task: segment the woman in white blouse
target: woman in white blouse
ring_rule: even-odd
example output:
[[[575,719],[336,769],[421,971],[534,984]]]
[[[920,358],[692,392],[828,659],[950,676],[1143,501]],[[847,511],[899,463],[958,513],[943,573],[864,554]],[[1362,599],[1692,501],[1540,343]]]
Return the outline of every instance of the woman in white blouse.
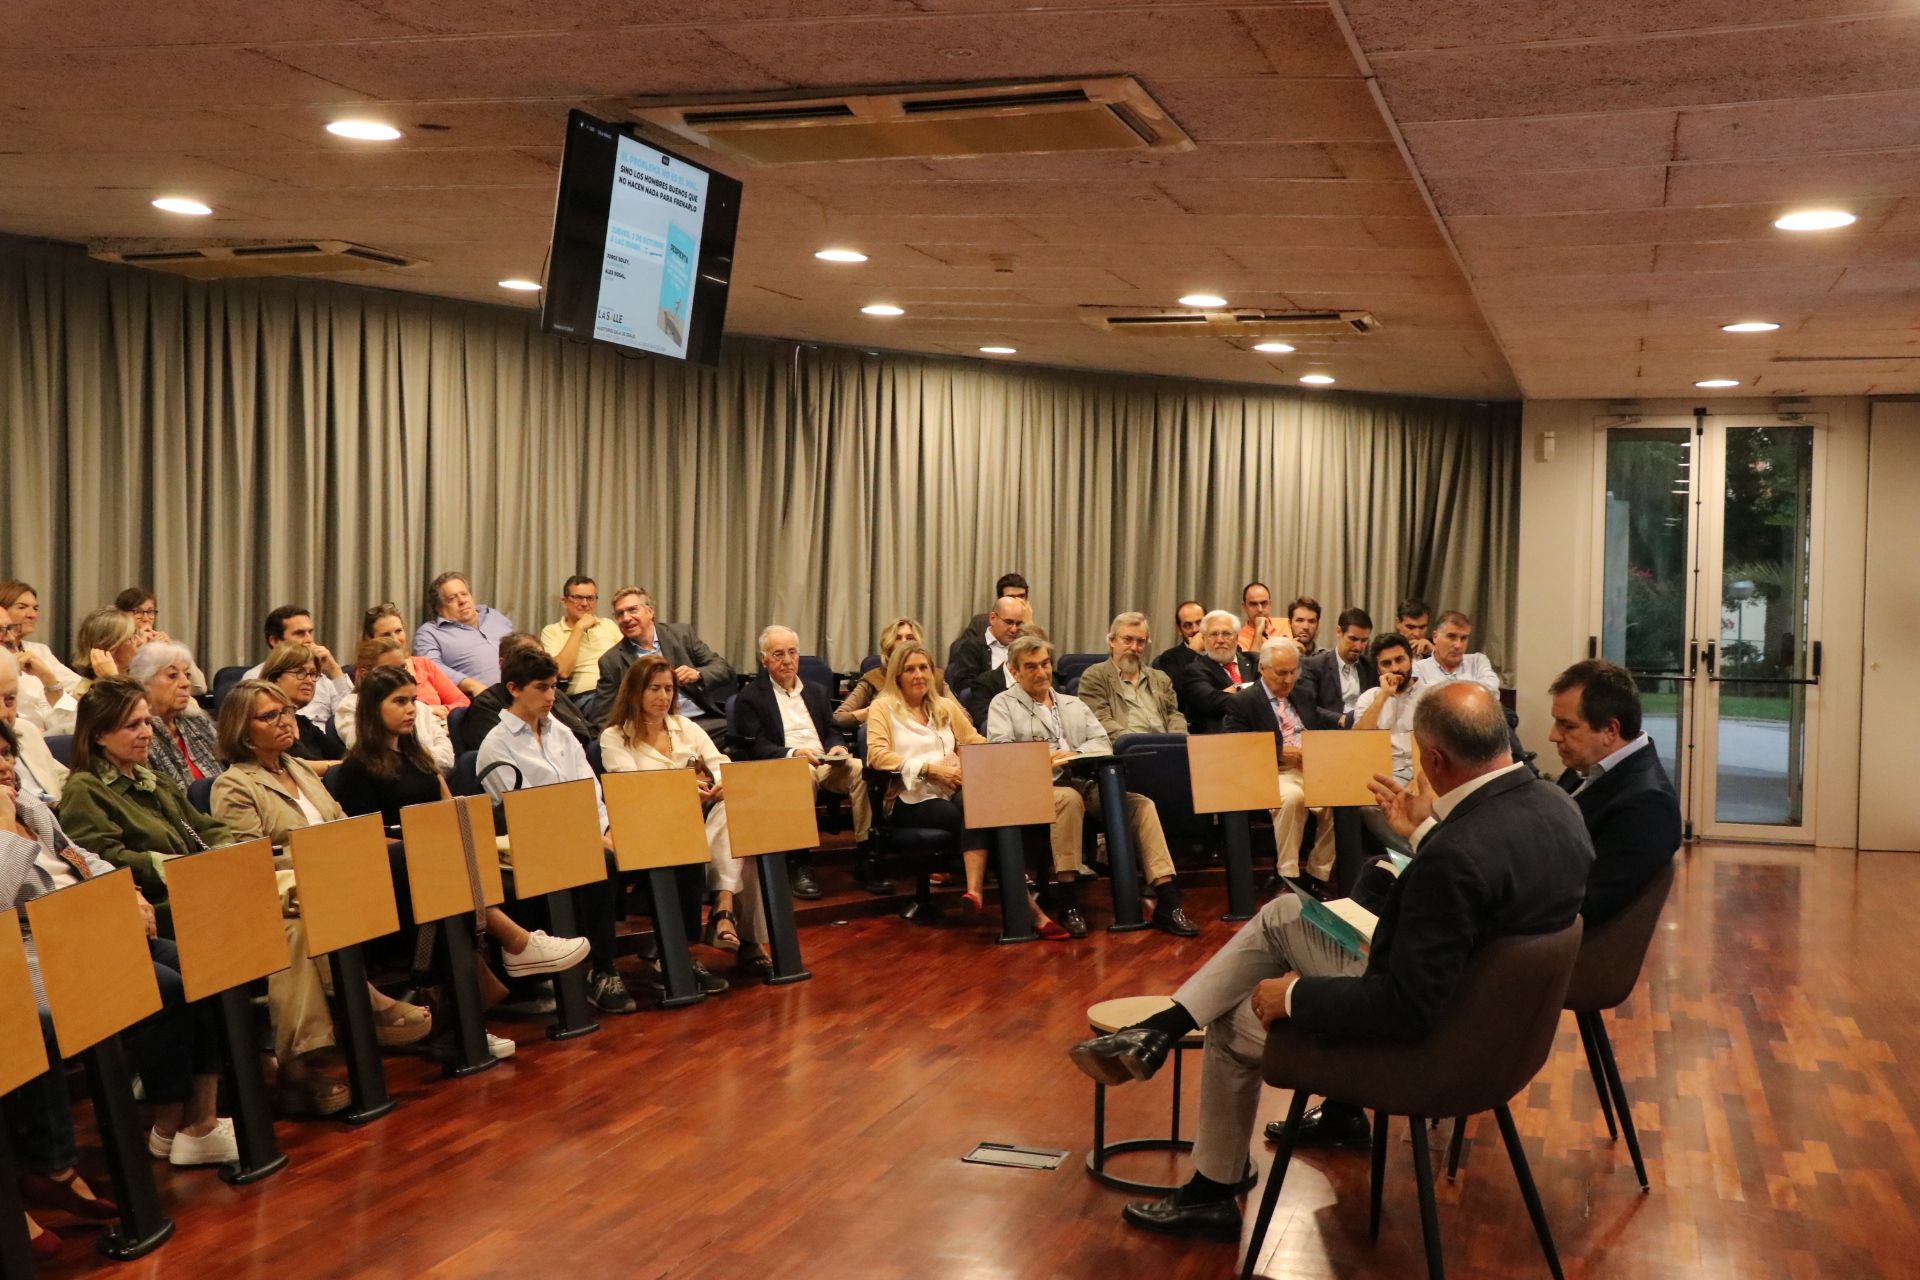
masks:
[[[455,761],[455,750],[443,715],[419,714],[414,719],[414,735],[437,770],[444,774],[452,771]],[[363,640],[357,652],[355,674],[356,682],[377,666],[408,666],[408,655],[405,645],[396,640],[383,638]],[[332,722],[344,745],[351,751],[356,742],[358,694],[357,687],[355,692],[345,695],[336,705]]]
[[[673,712],[678,692],[671,662],[658,655],[644,655],[629,668],[622,679],[600,739],[603,766],[607,773],[691,768],[698,775],[710,858],[706,881],[715,898],[702,938],[706,945],[738,953],[741,969],[764,976],[772,970],[764,945],[768,936],[757,876],[744,874],[741,864],[732,857],[724,809],[722,767],[731,762],[698,724]]]
[[[896,805],[912,806],[912,825],[951,830],[961,845],[967,886],[963,900],[976,912],[983,908],[982,894],[987,857],[984,832],[965,829],[959,798],[963,775],[957,747],[986,742],[959,705],[950,695],[936,691],[934,661],[925,646],[915,640],[898,643],[888,661],[884,683],[867,716],[867,762],[872,768],[896,774],[882,803],[890,814]],[[1067,930],[1050,919],[1029,895],[1037,930],[1045,940],[1068,939]]]
[[[82,676],[64,665],[46,644],[31,638],[36,632],[40,614],[37,593],[30,584],[19,581],[0,582],[0,623],[12,627],[11,634],[0,634],[0,643],[14,652],[21,669],[21,687],[19,693],[19,714],[41,732],[65,732],[50,728],[52,707],[69,690],[79,685]]]

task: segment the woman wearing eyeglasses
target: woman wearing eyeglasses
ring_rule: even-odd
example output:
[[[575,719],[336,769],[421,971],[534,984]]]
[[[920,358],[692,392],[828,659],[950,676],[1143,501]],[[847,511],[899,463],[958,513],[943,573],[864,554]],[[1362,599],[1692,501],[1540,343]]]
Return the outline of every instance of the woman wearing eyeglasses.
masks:
[[[159,609],[156,595],[143,587],[135,586],[124,589],[114,598],[113,606],[130,616],[134,621],[138,630],[146,635],[146,643],[171,642],[172,636],[158,628]],[[208,684],[204,674],[189,658],[188,671],[191,692],[197,694],[207,692]]]
[[[313,701],[323,671],[316,651],[310,646],[296,642],[283,642],[272,650],[261,671],[260,680],[274,686],[285,695],[296,712]],[[344,754],[341,744],[324,728],[305,716],[295,715],[295,740],[287,750],[295,758],[308,762],[317,773],[324,773],[335,765]]]

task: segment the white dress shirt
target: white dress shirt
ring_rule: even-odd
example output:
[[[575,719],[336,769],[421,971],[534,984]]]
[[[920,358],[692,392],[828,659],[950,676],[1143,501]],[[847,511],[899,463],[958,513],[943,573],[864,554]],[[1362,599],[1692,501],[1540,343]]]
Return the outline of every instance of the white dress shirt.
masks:
[[[1363,694],[1357,662],[1350,663],[1340,659],[1336,656],[1335,664],[1339,680],[1344,711],[1352,717],[1358,710],[1358,703]]]
[[[926,767],[956,754],[955,737],[950,727],[924,724],[901,704],[890,698],[888,702],[892,726],[892,746],[901,759],[900,771],[901,788],[897,798],[910,804],[933,799],[951,799],[955,789],[927,775]]]
[[[1650,742],[1650,735],[1643,733],[1602,759],[1592,768],[1581,774],[1582,781],[1572,794],[1577,795],[1602,776],[1618,767],[1621,762]]]
[[[1426,685],[1437,686],[1464,679],[1480,684],[1498,697],[1501,688],[1500,679],[1483,653],[1465,653],[1458,667],[1449,671],[1440,664],[1437,658],[1431,656],[1415,660],[1412,672]]]
[[[1414,776],[1413,751],[1413,727],[1415,711],[1429,685],[1419,681],[1404,696],[1394,697],[1378,686],[1364,692],[1355,707],[1353,721],[1356,727],[1377,701],[1384,697],[1388,700],[1374,726],[1391,734],[1393,776],[1403,784],[1411,782]]]
[[[334,719],[339,701],[353,691],[352,681],[344,672],[339,678],[329,678],[322,673],[316,681],[314,696],[307,706],[297,709],[300,715],[323,728]],[[264,667],[263,663],[254,666],[243,674],[242,680],[259,680]]]
[[[825,756],[825,750],[803,696],[803,682],[796,678],[791,690],[782,688],[777,680],[770,680],[782,718],[785,744],[789,757],[806,751],[819,756]]]
[[[523,789],[582,779],[593,779],[600,831],[605,832],[608,825],[603,796],[585,752],[573,733],[549,713],[536,737],[533,726],[509,709],[481,743],[475,767],[481,772],[497,761],[506,761],[519,770]],[[497,770],[486,776],[483,786],[496,801],[512,786],[507,770]]]
[[[986,635],[986,645],[990,661],[989,670],[997,670],[1003,667],[1008,657],[1009,647],[998,640],[989,629]]]
[[[1297,748],[1302,746],[1303,722],[1286,697],[1277,696],[1263,681],[1262,685],[1279,726],[1281,746]]]
[[[1434,827],[1444,820],[1469,796],[1498,778],[1525,767],[1524,762],[1516,761],[1508,766],[1479,776],[1458,786],[1434,800],[1432,813],[1413,833],[1410,843],[1417,852],[1421,843]]]

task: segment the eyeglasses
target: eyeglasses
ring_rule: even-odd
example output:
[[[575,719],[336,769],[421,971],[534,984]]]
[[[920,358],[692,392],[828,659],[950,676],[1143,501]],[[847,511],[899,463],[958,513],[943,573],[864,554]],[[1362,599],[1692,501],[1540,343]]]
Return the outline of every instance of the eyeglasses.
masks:
[[[317,666],[310,666],[293,670],[287,673],[301,679],[310,679],[317,680],[321,673]]]
[[[252,718],[255,722],[264,725],[274,724],[284,718],[291,719],[295,713],[292,708],[282,706],[270,712],[256,714]]]
[[[157,619],[159,611],[157,607],[145,607],[130,611],[131,616],[138,618]]]
[[[597,603],[599,598],[597,594],[570,594],[565,598],[580,603]]]

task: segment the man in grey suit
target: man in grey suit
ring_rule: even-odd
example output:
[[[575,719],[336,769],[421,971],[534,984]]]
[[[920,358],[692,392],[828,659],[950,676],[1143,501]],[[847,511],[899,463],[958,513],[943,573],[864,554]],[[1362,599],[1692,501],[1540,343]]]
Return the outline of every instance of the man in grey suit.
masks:
[[[656,622],[654,602],[649,592],[637,587],[622,587],[612,600],[614,621],[621,631],[622,641],[600,657],[599,681],[592,697],[591,714],[597,723],[604,723],[626,671],[641,655],[659,654],[672,664],[679,692],[675,713],[694,721],[718,742],[727,727],[724,706],[726,697],[736,686],[735,673],[726,660],[708,647],[688,625]]]
[[[1124,611],[1113,619],[1108,634],[1110,660],[1090,666],[1082,673],[1077,694],[1097,718],[1111,739],[1130,733],[1187,733],[1187,721],[1179,709],[1171,677],[1144,661],[1149,645],[1149,625],[1145,613]]]

